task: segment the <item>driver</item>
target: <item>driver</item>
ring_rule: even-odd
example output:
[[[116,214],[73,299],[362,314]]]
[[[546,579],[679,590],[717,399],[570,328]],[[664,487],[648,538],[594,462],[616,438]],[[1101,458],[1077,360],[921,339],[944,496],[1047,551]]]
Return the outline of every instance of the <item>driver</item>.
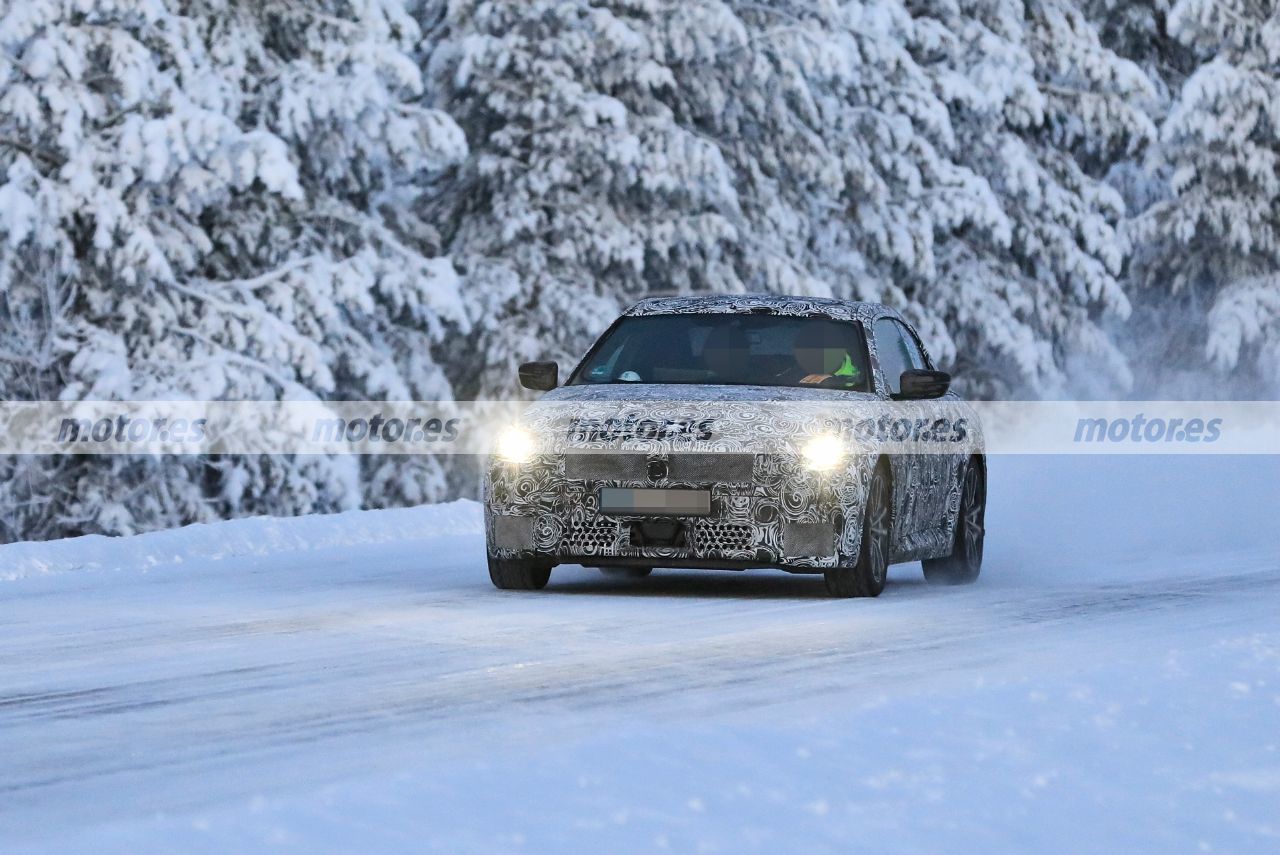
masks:
[[[845,346],[846,342],[834,329],[824,325],[816,330],[805,330],[797,333],[793,343],[793,353],[798,369],[805,373],[798,382],[803,385],[823,386],[830,388],[847,388],[860,384],[861,373]]]

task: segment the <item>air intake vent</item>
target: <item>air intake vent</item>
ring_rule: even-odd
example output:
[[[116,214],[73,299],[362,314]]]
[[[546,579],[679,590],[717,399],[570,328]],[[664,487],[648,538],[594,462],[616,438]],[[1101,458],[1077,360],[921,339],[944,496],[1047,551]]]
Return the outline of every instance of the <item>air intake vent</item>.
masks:
[[[749,525],[730,523],[704,521],[697,524],[694,529],[694,548],[698,555],[732,557],[745,557],[725,553],[738,553],[751,550],[753,546],[753,531]]]
[[[787,523],[784,527],[784,550],[786,555],[796,557],[827,557],[835,554],[835,529],[832,523]]]
[[[619,522],[605,518],[588,518],[584,519],[575,517],[570,520],[565,536],[565,550],[571,554],[583,555],[616,554],[620,537]]]

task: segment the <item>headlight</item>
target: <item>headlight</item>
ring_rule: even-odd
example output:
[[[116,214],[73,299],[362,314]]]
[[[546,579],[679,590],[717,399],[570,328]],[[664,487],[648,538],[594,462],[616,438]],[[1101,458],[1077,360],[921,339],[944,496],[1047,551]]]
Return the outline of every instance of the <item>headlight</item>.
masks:
[[[844,444],[838,436],[830,435],[820,435],[811,439],[803,446],[801,453],[804,464],[808,469],[819,472],[824,472],[834,470],[842,464],[846,453]]]
[[[495,456],[502,461],[519,464],[525,463],[533,457],[535,450],[535,439],[529,431],[517,426],[510,426],[502,431],[497,438],[494,448]]]

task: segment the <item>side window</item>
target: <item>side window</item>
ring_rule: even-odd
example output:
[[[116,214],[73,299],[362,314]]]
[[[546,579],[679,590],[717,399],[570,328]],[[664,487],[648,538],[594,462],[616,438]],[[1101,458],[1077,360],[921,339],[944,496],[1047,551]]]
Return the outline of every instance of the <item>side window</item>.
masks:
[[[928,368],[924,355],[914,334],[901,323],[895,322],[895,326],[899,328],[905,350],[912,367],[918,369]]]
[[[889,318],[881,318],[874,322],[873,331],[877,356],[890,393],[897,394],[900,390],[900,378],[902,372],[914,367],[904,336],[904,331],[898,323]]]

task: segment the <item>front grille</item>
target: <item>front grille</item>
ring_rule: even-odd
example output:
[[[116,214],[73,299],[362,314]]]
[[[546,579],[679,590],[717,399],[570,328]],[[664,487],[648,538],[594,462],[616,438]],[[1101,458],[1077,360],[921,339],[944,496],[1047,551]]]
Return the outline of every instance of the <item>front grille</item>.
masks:
[[[665,453],[568,449],[564,455],[565,499],[573,512],[562,524],[559,542],[554,548],[563,555],[603,558],[649,556],[677,557],[758,561],[764,553],[781,555],[780,521],[753,522],[752,508],[757,500],[768,500],[759,485],[753,486],[757,469],[768,466],[763,456],[742,452],[673,451]],[[625,486],[690,487],[712,490],[712,516],[693,518],[671,515],[670,522],[677,524],[674,531],[657,531],[666,519],[636,519],[635,515],[601,513],[595,501],[600,488],[621,484]]]
[[[713,521],[699,521],[694,528],[694,549],[699,554],[709,554],[752,549],[754,540],[752,528],[748,525]]]
[[[583,519],[575,517],[570,520],[564,539],[564,546],[570,554],[590,555],[616,552],[619,540],[619,525],[617,521],[601,517]]]

